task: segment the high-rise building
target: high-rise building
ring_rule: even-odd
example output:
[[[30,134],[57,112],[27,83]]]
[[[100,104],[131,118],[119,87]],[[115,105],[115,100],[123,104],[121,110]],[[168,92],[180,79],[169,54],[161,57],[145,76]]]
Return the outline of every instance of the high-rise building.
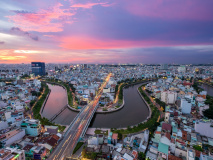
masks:
[[[161,93],[161,101],[162,101],[168,104],[175,104],[175,103],[177,99],[177,94],[178,93],[169,91],[165,91]]]
[[[45,63],[43,62],[31,62],[32,72],[35,76],[39,76],[37,75],[41,76],[45,75]]]
[[[161,64],[160,69],[165,70],[169,69],[168,68],[168,64]]]

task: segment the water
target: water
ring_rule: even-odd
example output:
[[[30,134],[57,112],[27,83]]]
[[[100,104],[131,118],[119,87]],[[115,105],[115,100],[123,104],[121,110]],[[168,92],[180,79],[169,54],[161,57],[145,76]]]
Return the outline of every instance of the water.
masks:
[[[147,107],[142,99],[138,93],[137,88],[142,85],[140,84],[133,86],[124,89],[124,97],[125,103],[124,107],[120,110],[116,112],[105,114],[95,114],[95,115],[91,124],[91,127],[99,127],[114,128],[125,127],[137,124],[145,120],[149,114],[148,108]]]
[[[67,95],[66,91],[63,87],[55,85],[49,84],[48,85],[48,86],[51,91],[51,92],[48,99],[46,104],[42,113],[43,116],[49,119],[51,118],[57,113],[66,105],[67,101]],[[58,119],[58,123],[63,123],[65,121],[63,115],[67,112],[70,116],[71,117],[67,116],[65,117],[69,117],[70,121],[75,118],[75,117],[77,114],[71,112],[71,110],[69,113],[69,110],[65,109],[66,110],[62,112],[60,116],[61,117],[59,121]]]
[[[124,97],[125,103],[124,107],[120,110],[116,112],[105,114],[95,114],[92,120],[90,127],[101,128],[99,127],[106,128],[112,128],[125,127],[138,124],[139,123],[145,120],[149,114],[148,108],[147,107],[144,102],[141,98],[137,91],[137,88],[142,84],[138,84],[124,89]],[[52,90],[49,98],[44,109],[43,115],[45,116],[46,115],[48,119],[49,117],[50,118],[66,104],[66,92],[62,87],[58,86],[49,85],[50,89]],[[77,114],[77,113],[72,111],[68,109],[65,109],[54,121],[54,122],[65,125],[69,125]]]
[[[56,123],[64,125],[69,125],[76,116],[77,116],[78,112],[71,111],[71,110],[67,108],[68,109],[66,109],[53,121]]]
[[[206,92],[207,90],[207,94],[211,96],[213,96],[213,87],[210,86],[205,84],[201,84],[201,86],[200,87],[204,89]]]

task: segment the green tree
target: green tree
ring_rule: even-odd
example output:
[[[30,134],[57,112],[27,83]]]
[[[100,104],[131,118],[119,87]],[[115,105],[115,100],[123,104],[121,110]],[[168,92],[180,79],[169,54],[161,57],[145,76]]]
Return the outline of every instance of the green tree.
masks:
[[[145,156],[146,157],[144,153],[143,152],[139,152],[138,155],[138,159],[141,160],[145,160]]]
[[[194,145],[193,147],[194,149],[202,152],[203,151],[202,147],[198,145]]]

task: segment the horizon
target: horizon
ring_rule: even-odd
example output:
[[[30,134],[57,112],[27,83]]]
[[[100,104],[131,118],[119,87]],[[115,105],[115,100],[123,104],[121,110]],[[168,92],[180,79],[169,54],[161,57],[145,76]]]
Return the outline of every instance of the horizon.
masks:
[[[140,63],[147,64],[161,64],[165,63],[186,64],[211,64],[213,60],[213,12],[212,8],[213,4],[213,0],[207,0],[204,2],[201,0],[176,0],[172,1],[166,0],[136,0],[133,2],[126,0],[117,0],[116,2],[112,0],[87,0],[49,0],[45,1],[39,0],[35,1],[21,0],[19,1],[9,0],[1,2],[0,9],[2,17],[0,19],[1,23],[0,32],[0,64],[12,64],[29,63],[33,61],[43,61],[46,63],[102,64],[123,64],[127,63],[136,64]]]
[[[121,66],[130,65],[155,65],[159,66],[163,64],[167,64],[169,66],[184,65],[188,66],[199,65],[205,65],[210,66],[208,65],[213,65],[213,63],[80,63],[64,62],[65,63],[61,62],[63,63],[57,62],[49,62],[47,63],[43,61],[32,61],[35,62],[41,62],[46,64],[44,65],[48,64],[52,64],[56,65],[58,64],[62,64],[66,65],[64,64],[81,65],[85,64],[92,65],[123,65]],[[31,65],[32,62],[27,63],[23,63],[19,62],[21,63],[0,63],[1,66],[1,64],[10,65],[18,65],[22,64]]]

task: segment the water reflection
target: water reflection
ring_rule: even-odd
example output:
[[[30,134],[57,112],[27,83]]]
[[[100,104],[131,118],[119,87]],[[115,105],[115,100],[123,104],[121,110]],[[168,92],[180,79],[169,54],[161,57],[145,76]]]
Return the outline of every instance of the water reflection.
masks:
[[[95,115],[91,124],[91,127],[102,127],[111,128],[126,127],[128,126],[137,124],[145,120],[147,117],[149,113],[148,109],[144,102],[138,93],[137,88],[142,85],[140,84],[132,86],[124,89],[124,95],[125,103],[124,108],[119,111],[107,114],[97,114]]]
[[[111,128],[126,127],[128,126],[137,124],[145,120],[149,114],[148,108],[147,107],[142,99],[138,93],[137,88],[142,84],[138,84],[124,89],[124,95],[125,103],[124,108],[116,112],[105,114],[95,114],[92,120],[90,127],[98,127],[96,128],[102,127]],[[58,86],[49,85],[51,92],[50,96],[44,110],[43,115],[47,117],[48,118],[50,118],[66,104],[66,92],[62,87]],[[69,125],[78,113],[72,111],[68,109],[65,109],[54,121],[54,122],[65,125]]]
[[[207,90],[207,94],[211,96],[213,96],[213,87],[210,86],[205,84],[202,84],[200,87],[204,89],[206,92]]]

